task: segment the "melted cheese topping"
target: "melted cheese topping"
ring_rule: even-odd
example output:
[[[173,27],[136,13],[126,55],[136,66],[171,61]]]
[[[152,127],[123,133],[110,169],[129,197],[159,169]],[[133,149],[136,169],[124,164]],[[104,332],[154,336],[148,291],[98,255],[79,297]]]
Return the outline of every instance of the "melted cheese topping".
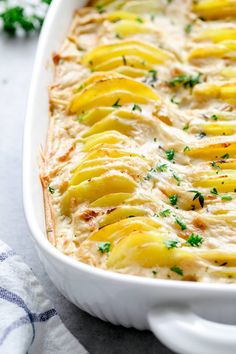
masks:
[[[117,272],[157,278],[214,282],[234,282],[236,278],[236,138],[235,112],[236,96],[236,2],[232,0],[201,0],[193,3],[189,0],[150,0],[146,1],[102,0],[93,2],[91,6],[77,11],[69,33],[60,51],[54,55],[55,69],[55,80],[50,89],[50,107],[51,113],[48,140],[41,177],[44,188],[48,235],[51,242],[62,252],[78,260],[100,268]]]

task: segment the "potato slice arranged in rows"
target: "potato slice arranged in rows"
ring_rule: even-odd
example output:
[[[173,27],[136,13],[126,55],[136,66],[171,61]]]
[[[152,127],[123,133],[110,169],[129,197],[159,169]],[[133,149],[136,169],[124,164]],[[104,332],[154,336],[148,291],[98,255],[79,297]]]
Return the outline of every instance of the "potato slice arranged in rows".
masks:
[[[215,160],[220,159],[223,155],[228,154],[232,157],[236,156],[236,142],[234,141],[229,141],[227,142],[212,143],[204,144],[200,144],[193,146],[191,146],[189,150],[185,151],[185,155],[186,154],[192,157],[206,159],[211,160]]]
[[[113,59],[113,63],[111,60],[111,67],[106,67],[105,70],[111,70],[118,66],[122,65],[125,59],[125,65],[130,65],[139,68],[143,68],[145,64],[142,64],[142,60],[146,62],[150,65],[160,64],[164,63],[167,59],[173,59],[173,55],[164,50],[150,44],[141,41],[135,40],[124,41],[116,43],[102,45],[97,47],[91,51],[86,54],[82,59],[82,63],[86,65],[91,66],[96,70],[98,69],[102,71],[104,67],[109,60]],[[114,60],[114,57],[118,59],[116,63]]]
[[[201,1],[197,1],[197,3],[193,5],[193,11],[195,12],[201,17],[208,20],[212,20],[228,18],[232,18],[232,19],[236,18],[236,1],[234,0],[199,0]]]
[[[188,57],[189,60],[201,59],[205,59],[209,57],[219,58],[223,59],[227,59],[236,60],[236,41],[230,40],[232,41],[228,40],[227,41],[223,41],[219,44],[209,44],[202,46],[197,47],[191,50]]]
[[[216,99],[220,100],[225,101],[231,104],[236,104],[236,81],[231,81],[233,82],[227,82],[209,83],[205,83],[196,85],[193,90],[193,94],[196,99],[201,100]]]
[[[145,104],[149,102],[154,102],[159,100],[159,96],[150,88],[146,85],[118,74],[116,77],[112,77],[104,75],[101,79],[87,86],[80,92],[74,95],[71,100],[69,104],[68,111],[73,114],[74,113],[80,114],[83,112],[96,107],[103,106],[113,107],[118,105],[124,105],[130,103]]]
[[[229,40],[236,40],[236,27],[230,26],[227,26],[223,27],[216,27],[208,28],[203,31],[195,37],[194,36],[194,40],[198,42],[205,41],[210,41],[214,43],[217,43]]]
[[[74,186],[70,186],[63,196],[61,204],[61,210],[62,214],[66,215],[70,215],[71,209],[72,208],[79,203],[86,202],[84,201],[92,202],[101,197],[111,193],[131,193],[135,191],[137,185],[133,178],[132,178],[127,175],[117,172],[114,174],[107,174],[97,177],[92,178]]]
[[[129,235],[125,237],[113,247],[108,257],[107,264],[108,268],[118,268],[116,269],[127,267],[133,265],[138,265],[145,268],[149,268],[157,266],[166,267],[170,267],[180,263],[183,259],[185,260],[193,258],[195,256],[187,251],[180,248],[168,249],[163,242],[166,240],[166,232],[161,228],[154,231],[135,231],[130,233]]]
[[[123,134],[122,134],[117,131],[113,130],[108,131],[110,130],[104,132],[95,134],[84,139],[84,144],[83,151],[87,152],[101,145],[107,145],[105,146],[111,145],[115,145],[119,144],[124,145],[129,145],[130,143],[129,139]]]

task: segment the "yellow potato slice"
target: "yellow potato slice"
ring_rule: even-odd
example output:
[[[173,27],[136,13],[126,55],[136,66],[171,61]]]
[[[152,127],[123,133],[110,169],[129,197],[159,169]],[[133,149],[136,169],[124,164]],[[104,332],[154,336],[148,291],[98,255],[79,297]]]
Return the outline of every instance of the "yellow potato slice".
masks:
[[[217,45],[207,45],[200,47],[195,48],[191,50],[189,55],[188,58],[190,61],[196,59],[204,59],[210,57],[218,58],[231,59],[236,59],[236,47],[235,45],[235,49],[232,50],[228,45],[219,44]]]
[[[231,156],[235,156],[236,152],[236,142],[232,141],[233,142],[217,143],[202,145],[198,145],[190,147],[190,150],[186,151],[185,154],[197,158],[201,158],[211,160],[220,159],[221,157],[227,153]]]
[[[232,171],[224,170],[223,174],[221,175],[215,173],[215,174],[216,175],[203,178],[199,177],[194,181],[193,182],[193,186],[196,187],[210,188],[214,187],[216,188],[218,192],[234,192],[236,185],[236,171],[234,170]]]
[[[211,20],[225,18],[236,18],[236,0],[205,0],[201,1],[197,2],[199,3],[193,5],[193,11],[197,13],[197,14],[205,19]]]
[[[166,267],[174,266],[184,259],[190,259],[194,257],[194,255],[179,248],[169,249],[164,245],[165,235],[164,231],[161,228],[155,231],[136,231],[131,233],[126,237],[124,238],[113,247],[109,255],[107,262],[107,268],[114,268],[118,269],[133,265],[138,265],[145,268],[149,268],[157,266]]]
[[[125,237],[131,233],[135,231],[149,231],[159,229],[161,226],[157,221],[151,218],[143,216],[145,217],[135,217],[121,220],[121,221],[111,224],[100,229],[92,234],[89,239],[93,241],[102,241],[114,243]]]
[[[221,121],[222,122],[207,123],[203,123],[199,125],[199,129],[200,129],[206,133],[208,135],[231,135],[236,133],[236,121],[223,122]]]
[[[83,137],[87,137],[107,131],[114,130],[124,135],[131,136],[133,132],[137,127],[132,120],[118,118],[116,115],[108,115],[110,116],[104,118],[100,121],[95,124],[88,130],[83,134]]]
[[[82,92],[77,94],[73,96],[69,104],[68,110],[72,113],[80,114],[84,111],[97,107],[106,106],[111,107],[116,104],[123,105],[129,103],[135,102],[138,104],[147,103],[151,101],[158,101],[159,97],[153,90],[144,84],[131,79],[124,76],[120,75],[120,77],[110,78],[105,78],[92,84],[85,88]]]
[[[212,27],[214,28],[209,28],[200,33],[200,34],[193,39],[196,41],[205,41],[207,40],[212,42],[217,43],[228,40],[236,40],[236,27]]]
[[[114,108],[110,107],[97,107],[96,109],[92,109],[85,114],[81,117],[80,122],[86,125],[91,126],[114,111]]]
[[[139,164],[135,165],[136,166],[127,163],[123,163],[123,162],[119,160],[112,163],[104,165],[104,166],[99,165],[85,169],[80,169],[76,170],[71,179],[69,184],[72,185],[76,185],[82,182],[91,178],[100,176],[105,173],[110,171],[114,171],[114,170],[129,174],[131,176],[136,179],[139,178],[141,172],[142,174],[147,172],[147,166]]]
[[[147,211],[142,208],[135,206],[123,205],[125,206],[120,206],[115,209],[105,216],[100,223],[100,227],[106,226],[107,225],[112,224],[119,221],[123,219],[141,216],[147,215],[148,213]]]
[[[121,144],[125,144],[129,145],[130,143],[129,139],[124,135],[115,130],[111,130],[109,131],[104,132],[96,134],[95,134],[84,139],[84,144],[83,151],[88,151],[100,145],[110,145]]]
[[[136,40],[129,40],[110,44],[101,45],[92,50],[85,55],[82,59],[82,64],[92,66],[96,70],[110,70],[106,63],[108,62],[110,66],[111,70],[118,66],[120,66],[125,63],[127,65],[133,65],[134,67],[141,68],[144,66],[143,61],[145,61],[149,64],[160,64],[164,62],[169,59],[173,59],[173,55],[151,44]]]
[[[117,22],[121,20],[131,20],[136,21],[137,17],[137,14],[134,14],[134,13],[122,10],[113,12],[107,14],[106,17],[110,22]]]
[[[139,33],[150,33],[155,32],[155,30],[154,26],[149,25],[144,22],[133,21],[129,20],[121,20],[113,25],[114,32],[118,34],[118,35],[122,37],[126,37],[138,34]]]
[[[236,81],[231,81],[233,82],[229,82],[209,83],[205,83],[196,85],[193,90],[193,94],[197,100],[203,100],[201,99],[207,100],[213,98],[222,100],[232,104],[236,104]]]
[[[107,195],[106,195],[96,200],[92,203],[89,205],[92,207],[102,207],[117,206],[121,204],[128,199],[132,197],[132,194],[128,193],[112,193]]]
[[[111,174],[93,178],[90,180],[82,182],[78,185],[69,187],[63,196],[61,204],[61,210],[62,214],[66,215],[70,215],[71,206],[72,207],[76,204],[81,203],[87,201],[92,202],[101,197],[108,194],[121,192],[130,193],[134,192],[137,186],[134,180],[130,177],[124,174],[116,173],[115,175]]]
[[[145,2],[136,0],[136,1],[126,1],[122,8],[123,10],[141,15],[144,13],[156,14],[160,12],[163,8],[163,7],[160,1],[156,0],[145,0]]]

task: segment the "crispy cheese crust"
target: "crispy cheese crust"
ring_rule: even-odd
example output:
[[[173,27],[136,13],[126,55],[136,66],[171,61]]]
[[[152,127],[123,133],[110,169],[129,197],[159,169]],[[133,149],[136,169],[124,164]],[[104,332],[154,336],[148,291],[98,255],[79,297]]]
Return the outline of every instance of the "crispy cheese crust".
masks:
[[[50,98],[50,120],[48,138],[41,171],[41,179],[44,191],[48,238],[61,252],[82,262],[107,270],[160,279],[171,279],[210,282],[235,282],[236,276],[236,71],[236,0],[202,0],[193,2],[189,0],[129,0],[99,0],[91,2],[89,6],[76,12],[68,36],[58,53],[54,53],[55,78],[49,90]]]

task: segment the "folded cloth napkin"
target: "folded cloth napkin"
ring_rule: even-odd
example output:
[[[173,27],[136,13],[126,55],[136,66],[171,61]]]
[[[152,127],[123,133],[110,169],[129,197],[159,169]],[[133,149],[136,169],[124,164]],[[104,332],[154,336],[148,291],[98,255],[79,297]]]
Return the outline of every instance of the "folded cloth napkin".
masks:
[[[0,241],[0,354],[83,354],[88,353],[66,328],[61,321],[56,311],[52,306],[51,302],[47,298],[43,289],[29,267],[7,245]]]

